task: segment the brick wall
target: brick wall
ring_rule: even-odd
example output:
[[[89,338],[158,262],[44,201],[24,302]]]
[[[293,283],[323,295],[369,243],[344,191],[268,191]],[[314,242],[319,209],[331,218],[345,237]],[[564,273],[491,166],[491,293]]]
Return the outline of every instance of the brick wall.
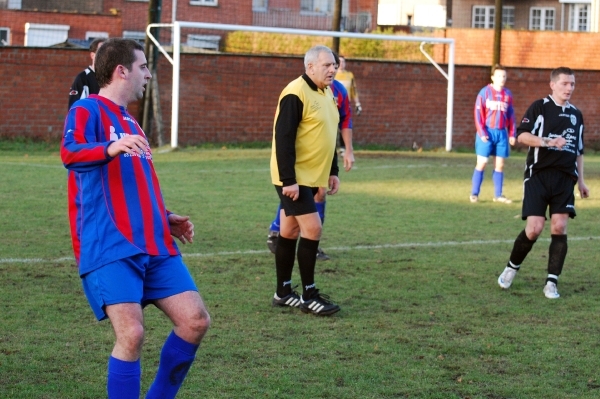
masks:
[[[600,53],[596,51],[599,35],[594,33],[546,31],[503,30],[501,38],[501,52],[500,59],[502,64],[509,67],[544,68],[554,68],[563,65],[579,70],[597,70],[600,63]],[[455,62],[462,65],[491,65],[493,58],[493,51],[494,31],[490,29],[460,29],[451,28],[438,31],[442,36],[455,39]],[[443,52],[446,58],[442,59],[438,58],[442,62],[447,62],[447,52]]]
[[[182,146],[206,142],[240,142],[267,141],[271,140],[273,119],[278,97],[284,86],[303,72],[302,57],[267,57],[263,56],[186,54],[182,56],[179,141]],[[356,75],[364,114],[355,118],[355,142],[363,144],[370,143],[409,147],[414,141],[425,147],[445,147],[446,81],[432,65],[355,60],[348,59],[348,68]],[[68,89],[74,77],[88,62],[88,51],[65,49],[0,48],[0,76],[4,77],[0,90],[0,137],[23,135],[40,139],[60,139],[66,112]],[[456,66],[453,147],[473,147],[473,106],[478,90],[489,82],[489,68],[485,66]],[[576,72],[577,86],[572,102],[583,110],[586,123],[586,142],[600,144],[600,101],[597,94],[600,90],[600,70]],[[514,92],[516,113],[520,119],[531,102],[550,93],[548,69],[510,68],[507,86]],[[166,138],[169,142],[171,99],[171,66],[161,57],[158,73]],[[132,114],[137,116],[137,107],[132,107]]]
[[[10,28],[10,41],[12,46],[23,46],[25,39],[25,23],[52,24],[61,24],[70,25],[69,38],[84,39],[87,31],[107,31],[110,37],[119,37],[122,35],[121,20],[121,16],[105,15],[83,14],[78,14],[47,12],[41,12],[14,10],[1,10],[0,15],[0,26]]]

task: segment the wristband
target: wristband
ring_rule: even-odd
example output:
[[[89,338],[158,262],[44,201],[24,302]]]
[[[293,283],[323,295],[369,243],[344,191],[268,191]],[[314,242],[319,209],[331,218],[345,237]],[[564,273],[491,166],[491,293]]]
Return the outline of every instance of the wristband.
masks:
[[[545,137],[541,137],[542,141],[540,147],[548,147],[549,145],[550,138]]]

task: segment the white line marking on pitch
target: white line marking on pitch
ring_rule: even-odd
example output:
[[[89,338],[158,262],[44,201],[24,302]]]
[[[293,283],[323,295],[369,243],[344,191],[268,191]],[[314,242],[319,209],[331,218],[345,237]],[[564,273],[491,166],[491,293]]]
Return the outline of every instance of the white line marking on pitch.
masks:
[[[465,241],[461,242],[457,241],[435,242],[411,243],[384,244],[380,245],[365,245],[332,247],[327,247],[327,251],[342,251],[363,250],[386,249],[422,247],[436,247],[457,246],[470,245],[493,244],[509,244],[514,242],[514,238],[510,240],[483,240]],[[250,255],[271,253],[267,250],[244,250],[242,251],[226,251],[210,253],[184,253],[183,258],[204,257],[212,257],[238,255]],[[32,258],[0,258],[0,264],[21,263],[46,263],[71,262],[75,259],[71,257],[62,257],[54,259]],[[587,237],[569,237],[569,242],[576,241],[600,240],[600,236],[591,236]],[[542,241],[549,242],[550,238],[541,238],[537,241]]]

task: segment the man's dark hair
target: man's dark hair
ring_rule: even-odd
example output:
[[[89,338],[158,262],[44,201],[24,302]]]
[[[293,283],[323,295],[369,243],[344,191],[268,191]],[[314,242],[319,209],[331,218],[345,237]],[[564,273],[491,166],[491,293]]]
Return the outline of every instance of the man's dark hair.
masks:
[[[93,53],[96,53],[100,44],[106,42],[104,41],[109,40],[106,38],[95,38],[91,43],[89,47],[89,51]]]
[[[335,62],[339,67],[340,61],[340,59],[338,55],[335,51],[332,51],[332,53],[334,57]]]
[[[574,75],[574,74],[573,70],[567,67],[558,67],[552,71],[550,76],[551,80],[552,81],[556,81],[559,79],[559,75],[562,74],[570,76],[570,75]]]
[[[492,75],[494,74],[496,70],[499,70],[506,71],[506,68],[504,67],[500,64],[495,64],[492,69]]]
[[[111,83],[114,70],[118,65],[122,65],[131,71],[133,64],[136,60],[135,50],[145,51],[143,46],[135,40],[119,38],[112,38],[105,41],[103,45],[97,50],[95,61],[95,71],[97,80],[100,88],[105,87]]]

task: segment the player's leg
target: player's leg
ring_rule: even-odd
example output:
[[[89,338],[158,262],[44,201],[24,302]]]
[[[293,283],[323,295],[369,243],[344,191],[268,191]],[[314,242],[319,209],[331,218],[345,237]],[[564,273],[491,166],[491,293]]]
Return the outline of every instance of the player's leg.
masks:
[[[326,196],[327,188],[323,187],[320,187],[314,197],[316,208],[321,221],[321,225],[323,225],[325,218],[326,200]],[[324,251],[319,246],[317,253],[317,259],[322,261],[330,259],[328,255],[324,253]]]
[[[109,399],[120,399],[139,398],[140,390],[141,372],[140,355],[144,338],[143,315],[141,303],[143,296],[143,275],[148,256],[140,254],[129,258],[125,258],[103,266],[82,276],[82,284],[84,292],[95,315],[98,320],[110,319],[115,335],[115,344],[108,362],[107,390]]]
[[[520,232],[515,241],[512,248],[509,260],[504,270],[497,280],[501,288],[508,289],[526,257],[531,250],[537,239],[543,230],[545,223],[545,214],[548,205],[545,198],[545,186],[540,182],[539,175],[535,175],[524,182],[524,198],[522,212],[522,218],[526,220],[526,228]]]
[[[504,170],[505,160],[509,155],[509,148],[508,135],[505,130],[498,130],[494,132],[495,144],[495,166],[492,178],[494,185],[494,202],[506,203],[507,204],[512,203],[512,201],[503,195]]]
[[[477,159],[476,166],[473,173],[472,180],[472,188],[470,198],[470,202],[477,202],[479,195],[481,186],[484,179],[484,171],[488,161],[491,151],[491,145],[490,141],[484,141],[476,134],[475,152],[476,150]]]
[[[281,203],[279,203],[277,211],[275,217],[270,226],[267,241],[267,245],[270,251],[275,254],[277,242],[277,237],[279,236],[280,228],[280,216],[282,208],[281,207]]]
[[[549,247],[548,266],[548,273],[544,289],[544,293],[547,298],[554,299],[559,297],[557,290],[558,279],[562,272],[568,249],[567,234],[567,226],[569,217],[573,218],[576,216],[575,209],[575,198],[573,193],[574,181],[568,176],[561,173],[554,173],[554,178],[555,192],[562,193],[552,197],[550,201],[551,229],[551,242]]]
[[[154,303],[172,322],[174,327],[162,347],[157,374],[147,394],[146,399],[169,399],[175,397],[193,362],[201,341],[210,326],[210,317],[189,272],[183,262],[181,256],[156,256],[151,258],[151,264],[146,274],[144,303]]]
[[[122,303],[106,306],[105,311],[111,322],[115,335],[116,341],[108,363],[107,391],[109,399],[139,399],[141,387],[141,367],[140,356],[144,338],[143,315],[140,303]]]

